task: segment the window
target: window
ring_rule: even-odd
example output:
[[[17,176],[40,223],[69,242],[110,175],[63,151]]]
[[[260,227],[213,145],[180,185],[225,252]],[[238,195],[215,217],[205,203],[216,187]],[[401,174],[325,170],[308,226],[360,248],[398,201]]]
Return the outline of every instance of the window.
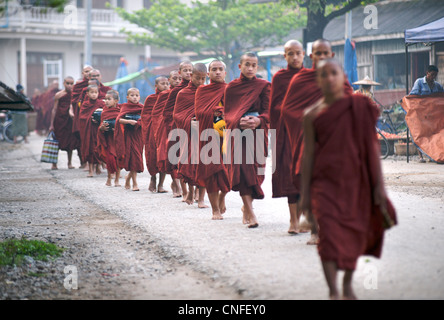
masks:
[[[47,87],[51,79],[52,80],[58,80],[59,84],[63,83],[62,69],[62,60],[44,60],[43,64],[44,70],[44,86]]]
[[[375,55],[375,81],[381,83],[381,86],[375,86],[373,90],[394,89],[398,89],[405,88],[405,54],[387,54],[385,55]]]

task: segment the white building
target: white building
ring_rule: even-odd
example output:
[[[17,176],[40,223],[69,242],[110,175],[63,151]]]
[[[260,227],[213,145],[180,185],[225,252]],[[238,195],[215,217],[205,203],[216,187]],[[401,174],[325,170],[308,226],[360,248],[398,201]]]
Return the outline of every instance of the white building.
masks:
[[[86,24],[87,13],[85,8],[86,0],[71,1],[60,14],[54,9],[40,7],[20,5],[28,1],[3,1],[8,4],[7,11],[0,15],[0,80],[12,88],[21,83],[29,97],[36,88],[43,90],[54,80],[62,81],[65,76],[71,76],[77,79],[81,77],[81,70],[84,64]],[[137,46],[126,41],[126,35],[120,32],[123,27],[132,31],[143,31],[123,20],[111,9],[106,6],[108,2],[113,6],[124,7],[128,12],[151,6],[150,0],[93,0],[93,5],[91,22],[92,36],[92,65],[102,71],[102,81],[106,82],[114,80],[121,57],[125,57],[128,62],[128,73],[138,71],[140,62],[148,59],[152,63],[164,66],[178,62],[177,54],[169,51],[154,48]]]

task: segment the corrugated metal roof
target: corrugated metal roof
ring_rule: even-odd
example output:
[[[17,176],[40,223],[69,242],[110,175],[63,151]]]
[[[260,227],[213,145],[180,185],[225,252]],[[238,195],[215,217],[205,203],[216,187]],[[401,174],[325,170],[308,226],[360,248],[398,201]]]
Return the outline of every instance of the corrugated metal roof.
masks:
[[[7,110],[30,111],[34,111],[33,107],[30,101],[24,96],[18,93],[4,84],[4,83],[0,81],[0,110]]]
[[[420,26],[444,17],[444,0],[393,0],[391,1],[382,1],[374,4],[377,9],[378,29],[366,29],[364,26],[364,21],[369,14],[364,14],[364,5],[352,10],[352,38],[368,37],[404,33],[405,30]],[[324,30],[324,38],[331,41],[343,40],[345,32],[345,14],[331,21]]]

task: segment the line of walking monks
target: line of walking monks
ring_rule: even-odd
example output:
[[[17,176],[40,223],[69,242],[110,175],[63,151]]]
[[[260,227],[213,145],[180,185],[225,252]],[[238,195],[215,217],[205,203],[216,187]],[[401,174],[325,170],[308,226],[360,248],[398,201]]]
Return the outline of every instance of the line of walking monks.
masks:
[[[311,231],[312,235],[308,244],[317,245],[331,299],[339,298],[336,282],[337,270],[345,270],[343,285],[343,298],[355,299],[351,284],[352,277],[359,255],[370,254],[380,258],[384,232],[396,223],[396,213],[384,190],[378,143],[374,130],[378,113],[377,107],[366,97],[353,93],[341,65],[336,61],[329,42],[321,39],[313,43],[312,69],[302,67],[305,54],[299,41],[291,40],[285,46],[285,57],[289,67],[276,73],[271,82],[257,78],[258,58],[252,53],[243,54],[239,66],[242,75],[229,83],[225,82],[226,68],[223,62],[215,60],[208,66],[184,62],[167,77],[156,78],[156,93],[150,96],[141,105],[139,91],[135,88],[128,90],[127,103],[120,105],[118,93],[100,84],[100,72],[87,66],[83,71],[83,80],[76,83],[69,77],[65,79],[65,89],[56,95],[52,128],[60,142],[60,149],[68,151],[70,169],[73,150],[78,149],[83,164],[88,164],[89,178],[100,171],[101,163],[106,163],[108,174],[107,186],[111,186],[113,178],[118,187],[120,170],[126,169],[125,188],[138,192],[137,174],[144,171],[144,156],[151,179],[149,188],[151,192],[166,193],[163,185],[166,175],[171,175],[173,196],[182,197],[184,202],[191,204],[197,199],[201,208],[205,207],[203,200],[206,191],[210,201],[214,220],[222,220],[226,211],[225,196],[230,191],[239,192],[243,202],[243,223],[250,228],[257,228],[259,224],[253,209],[253,200],[265,198],[262,188],[264,163],[255,159],[253,163],[244,161],[247,149],[268,155],[268,129],[276,130],[276,142],[273,160],[275,168],[272,179],[273,198],[288,197],[290,217],[289,234]],[[243,157],[240,163],[233,161],[235,155],[234,144],[227,144],[226,138],[214,129],[221,118],[225,121],[225,129],[257,132],[263,130],[265,139],[253,147],[242,144]],[[191,139],[175,139],[174,129],[180,129],[190,137],[194,129],[198,131],[200,139],[197,150],[193,150]],[[298,222],[303,213],[310,224],[305,227]],[[192,153],[198,151],[199,161],[195,164],[191,161]],[[227,163],[223,158],[228,152],[231,147],[231,160]],[[96,120],[92,120],[98,109],[102,111]],[[217,142],[218,150],[207,148]],[[208,75],[211,83],[204,85]]]

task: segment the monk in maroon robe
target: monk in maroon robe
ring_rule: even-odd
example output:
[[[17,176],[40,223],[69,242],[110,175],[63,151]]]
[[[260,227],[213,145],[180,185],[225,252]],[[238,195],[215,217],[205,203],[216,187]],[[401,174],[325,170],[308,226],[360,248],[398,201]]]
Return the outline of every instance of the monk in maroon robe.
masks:
[[[157,190],[158,193],[164,193],[168,192],[164,188],[163,183],[166,176],[166,171],[161,171],[162,168],[158,166],[158,146],[161,142],[161,137],[159,128],[162,121],[162,115],[171,90],[176,87],[181,83],[182,79],[178,71],[179,70],[173,70],[170,74],[169,79],[170,89],[161,92],[153,108],[151,116],[151,126],[148,141],[149,149],[153,151],[148,154],[148,158],[146,161],[150,172],[158,172],[160,177],[159,184]],[[172,176],[172,181],[171,186],[173,193],[173,197],[182,197],[180,185],[178,179]]]
[[[281,109],[284,98],[291,80],[303,67],[303,61],[305,54],[301,43],[296,40],[291,40],[285,44],[284,49],[285,51],[284,56],[288,64],[287,69],[282,69],[275,74],[273,78],[271,87],[270,110],[270,129],[276,130],[276,142],[275,146],[276,150],[274,160],[275,170],[272,176],[272,184],[273,198],[287,197],[290,214],[290,227],[287,233],[296,234],[302,231],[299,226],[299,217],[297,215],[297,203],[299,199],[299,194],[292,182],[291,178],[291,147],[284,121],[281,115]]]
[[[73,131],[80,139],[79,126],[79,115],[81,103],[80,102],[80,97],[84,89],[88,87],[89,83],[89,74],[92,69],[92,66],[85,66],[82,71],[82,80],[77,81],[73,88],[71,106],[70,114],[73,119]]]
[[[150,135],[152,132],[151,128],[152,126],[152,112],[160,93],[164,91],[169,89],[169,83],[167,78],[162,76],[155,79],[155,88],[156,92],[146,98],[142,112],[141,116],[142,122],[142,134],[144,145],[145,151],[145,155],[146,163],[148,171],[151,176],[151,179],[149,187],[149,191],[156,193],[156,188],[157,180],[156,175],[159,173],[157,167],[149,164],[149,159],[154,158],[149,154],[158,152],[150,143]],[[162,172],[160,179],[158,189],[163,189],[163,183],[166,175]]]
[[[345,93],[344,84],[345,74],[339,62],[332,58],[318,63],[318,82],[325,97],[304,112],[303,124],[304,130],[304,147],[302,165],[301,210],[310,211],[314,214],[319,226],[319,253],[330,292],[330,299],[337,299],[339,295],[336,285],[337,270],[345,270],[343,285],[343,299],[356,299],[352,287],[352,276],[357,264],[357,259],[362,255],[372,255],[380,259],[382,249],[384,230],[396,224],[396,213],[385,192],[380,159],[379,144],[374,132],[379,112],[373,101],[362,95],[349,95]]]
[[[176,103],[174,108],[173,117],[175,124],[175,128],[183,130],[187,137],[186,141],[180,140],[180,155],[178,165],[178,172],[179,178],[188,185],[188,195],[186,201],[187,204],[192,205],[194,201],[195,188],[198,188],[198,208],[207,208],[204,202],[205,190],[204,184],[195,180],[197,166],[196,162],[192,160],[193,148],[192,139],[194,138],[191,133],[192,129],[192,121],[195,117],[195,96],[197,88],[205,83],[207,75],[207,69],[205,64],[199,63],[193,66],[193,69],[191,79],[188,85],[177,94]]]
[[[116,119],[120,113],[119,94],[116,90],[110,90],[105,97],[105,103],[106,107],[103,110],[101,116],[101,123],[98,130],[97,147],[97,151],[100,160],[107,164],[106,165],[108,176],[106,186],[111,186],[112,176],[115,175],[115,187],[120,187],[120,169],[117,163],[117,156],[116,147],[114,139],[114,131]],[[110,121],[114,121],[114,126],[110,125]]]
[[[35,130],[37,134],[41,135],[42,133],[39,127],[41,127],[38,122],[41,117],[41,113],[42,107],[41,105],[42,99],[43,94],[42,93],[38,88],[36,88],[31,99],[31,102],[34,108],[34,111],[36,114]]]
[[[319,40],[314,42],[311,57],[313,64],[313,69],[303,69],[294,76],[291,81],[281,107],[281,115],[287,131],[290,143],[292,160],[291,165],[291,179],[298,193],[300,193],[300,182],[301,170],[300,166],[303,149],[303,140],[302,119],[304,110],[311,106],[322,97],[322,92],[319,87],[316,80],[316,67],[319,62],[326,59],[335,57],[330,44],[327,40]],[[317,244],[318,239],[313,225],[315,221],[309,221],[312,225],[312,237],[307,243],[311,245]],[[352,94],[353,91],[346,78],[344,83],[346,94]],[[313,218],[310,214],[307,218]]]
[[[143,107],[140,103],[140,91],[136,88],[129,88],[127,96],[127,100],[128,102],[121,105],[121,109],[116,121],[115,139],[119,166],[129,172],[126,178],[125,189],[131,189],[131,180],[133,184],[132,191],[139,191],[137,180],[137,174],[144,172],[143,151],[142,122],[141,118],[137,119],[129,119],[128,115],[136,116],[140,117]]]
[[[157,158],[159,171],[164,172],[171,175],[172,179],[177,183],[178,179],[177,166],[172,164],[168,159],[168,152],[170,148],[174,143],[173,141],[169,142],[168,137],[171,131],[176,128],[173,118],[174,107],[176,102],[176,98],[178,93],[187,86],[191,78],[193,67],[191,63],[187,61],[180,64],[179,73],[182,79],[180,84],[173,88],[172,88],[162,114],[162,117],[157,134],[158,135],[157,154]],[[184,185],[183,180],[180,180],[180,184],[185,202],[186,196],[186,185]]]
[[[245,142],[245,139],[235,139],[230,148],[227,144],[227,151],[231,148],[229,171],[230,183],[233,191],[239,191],[244,204],[242,209],[244,214],[243,222],[250,228],[255,228],[259,225],[253,210],[253,199],[264,199],[264,194],[261,186],[265,177],[265,162],[267,154],[269,117],[270,82],[256,77],[258,66],[258,57],[252,53],[247,53],[242,56],[239,66],[242,75],[228,84],[225,94],[224,113],[227,127],[230,131],[229,139],[241,130],[243,136],[245,133],[248,141],[249,134],[254,141]],[[239,152],[243,153],[240,165],[236,159],[240,157]],[[257,145],[263,143],[263,151]],[[240,150],[236,145],[242,144]],[[228,143],[226,138],[224,143]]]
[[[53,107],[54,109],[55,96],[60,90],[58,81],[53,81],[45,93],[43,94],[41,102],[41,111],[38,115],[37,124],[37,129],[40,134],[46,134],[51,126],[52,113]]]
[[[68,168],[73,170],[72,159],[73,151],[80,147],[80,140],[72,131],[72,127],[73,121],[69,114],[69,110],[71,105],[72,93],[72,89],[74,84],[74,80],[71,76],[64,79],[64,90],[58,92],[55,97],[55,102],[52,115],[50,131],[54,131],[55,136],[59,143],[59,149],[68,153]],[[57,164],[53,164],[52,170],[57,170]]]
[[[101,173],[99,166],[100,161],[96,150],[98,129],[100,123],[92,119],[94,112],[98,109],[105,109],[105,104],[102,99],[98,99],[99,89],[97,86],[89,86],[88,97],[81,105],[79,116],[79,127],[81,146],[81,154],[83,163],[88,163],[89,178],[93,178],[94,168],[95,166],[96,175]]]
[[[195,115],[199,125],[199,135],[200,139],[199,148],[199,161],[196,172],[196,181],[203,181],[205,187],[211,204],[213,216],[212,220],[223,220],[223,215],[226,211],[225,198],[231,188],[228,176],[228,172],[223,162],[222,151],[223,138],[214,130],[214,121],[215,117],[223,118],[223,104],[225,91],[227,84],[225,83],[226,71],[226,67],[223,62],[216,60],[209,65],[209,72],[210,84],[198,88],[195,97]],[[204,150],[211,145],[211,153]]]

